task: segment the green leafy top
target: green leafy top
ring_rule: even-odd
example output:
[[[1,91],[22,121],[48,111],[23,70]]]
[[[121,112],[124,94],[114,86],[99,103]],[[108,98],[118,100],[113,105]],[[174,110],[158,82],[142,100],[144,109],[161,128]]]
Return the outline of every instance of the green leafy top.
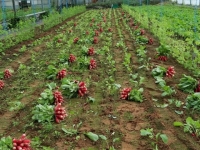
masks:
[[[184,74],[183,73],[183,77],[180,79],[180,83],[178,85],[179,89],[187,93],[194,93],[194,90],[198,83],[198,81],[190,76],[188,76]]]

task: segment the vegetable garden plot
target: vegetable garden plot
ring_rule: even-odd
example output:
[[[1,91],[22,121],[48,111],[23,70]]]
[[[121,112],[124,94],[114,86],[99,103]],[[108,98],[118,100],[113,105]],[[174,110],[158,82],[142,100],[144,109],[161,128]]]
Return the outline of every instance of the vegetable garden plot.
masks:
[[[199,140],[198,122],[195,122],[198,118],[195,113],[198,112],[198,108],[194,106],[194,100],[198,100],[198,93],[193,94],[199,88],[197,79],[190,77],[186,70],[174,60],[168,52],[168,47],[159,43],[158,39],[149,34],[138,22],[127,13],[120,9],[107,9],[105,10],[90,10],[80,15],[58,28],[55,33],[51,35],[39,45],[35,42],[26,49],[22,47],[22,55],[30,54],[29,59],[21,63],[14,71],[9,79],[3,79],[5,85],[0,92],[2,92],[1,99],[5,99],[1,106],[6,107],[6,109],[1,108],[1,116],[6,120],[3,126],[0,130],[3,138],[1,139],[0,144],[5,146],[4,150],[10,149],[14,146],[26,146],[32,149],[56,149],[60,150],[75,149],[127,149],[151,149],[156,148],[164,150],[175,149],[199,149],[198,139]],[[11,138],[20,139],[25,138],[24,142],[20,143],[15,140],[12,142]],[[12,64],[8,62],[4,66],[5,70]],[[184,127],[186,133],[184,133],[183,128],[174,127],[174,125]],[[190,95],[181,91],[189,91]],[[194,128],[187,128],[191,124]],[[187,115],[193,117],[187,119]],[[187,120],[187,125],[183,124]],[[194,111],[192,114],[190,110]]]

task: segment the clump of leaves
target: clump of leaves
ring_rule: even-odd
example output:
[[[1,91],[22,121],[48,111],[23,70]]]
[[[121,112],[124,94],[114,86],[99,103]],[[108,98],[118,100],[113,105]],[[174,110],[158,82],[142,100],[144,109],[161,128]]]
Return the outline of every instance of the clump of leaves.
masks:
[[[158,145],[160,141],[160,139],[163,143],[167,144],[168,140],[168,136],[167,138],[166,134],[159,133],[155,134],[153,131],[153,128],[148,128],[146,129],[142,129],[140,130],[140,134],[141,136],[145,136],[149,137],[152,141],[151,140],[151,144],[154,150],[158,150]]]
[[[179,89],[183,91],[183,92],[190,93],[194,93],[194,91],[198,84],[198,81],[192,77],[190,76],[186,76],[188,75],[183,74],[183,76],[180,80],[180,83],[178,85]]]
[[[177,121],[172,124],[176,127],[183,127],[184,131],[184,132],[189,133],[193,136],[195,137],[199,137],[200,135],[200,121],[198,120],[196,121],[194,120],[190,117],[189,116],[186,120],[186,123],[185,124],[181,122],[179,122]]]
[[[133,101],[139,102],[143,102],[143,98],[142,94],[143,92],[143,88],[139,88],[141,89],[132,89],[129,94],[128,100]]]
[[[9,135],[8,137],[2,137],[0,140],[0,149],[5,150],[11,150],[13,146],[12,145],[12,139]]]
[[[200,113],[200,93],[198,92],[199,93],[194,93],[190,95],[188,95],[188,97],[186,99],[186,105],[187,109],[190,109],[188,110],[192,109],[194,113],[195,112],[196,112]]]

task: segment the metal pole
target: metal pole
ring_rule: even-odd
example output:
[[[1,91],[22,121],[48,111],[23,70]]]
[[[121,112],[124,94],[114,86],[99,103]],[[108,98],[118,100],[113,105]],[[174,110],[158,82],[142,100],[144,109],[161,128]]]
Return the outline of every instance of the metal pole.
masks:
[[[3,18],[3,29],[7,30],[5,29],[7,29],[6,18],[6,14],[5,10],[6,12],[5,6],[5,2],[6,1],[2,0],[2,8],[3,14],[2,12]]]
[[[14,14],[14,18],[16,18],[16,13],[15,2],[16,1],[12,0],[13,8]]]
[[[66,0],[66,8],[68,8],[68,0]]]
[[[44,0],[41,0],[42,12],[44,10],[43,1]]]

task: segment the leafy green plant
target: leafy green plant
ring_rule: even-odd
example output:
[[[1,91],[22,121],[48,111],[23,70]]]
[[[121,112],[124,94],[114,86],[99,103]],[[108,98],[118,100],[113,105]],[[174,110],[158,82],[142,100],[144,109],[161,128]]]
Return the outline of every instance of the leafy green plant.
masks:
[[[159,56],[168,56],[170,53],[170,47],[167,45],[161,43],[161,44],[156,50]]]
[[[154,78],[157,77],[163,77],[166,72],[166,69],[164,67],[158,66],[152,70],[152,74]]]
[[[53,121],[54,117],[54,106],[52,105],[48,105],[46,104],[44,105],[39,104],[35,106],[32,111],[32,116],[33,114],[32,118],[34,121],[38,121],[40,123],[50,122]]]
[[[11,150],[13,148],[12,143],[12,139],[9,135],[8,137],[2,137],[0,140],[0,149],[3,150]]]
[[[185,132],[187,133],[188,131],[191,135],[192,133],[192,136],[199,137],[200,135],[200,121],[198,120],[196,121],[194,120],[190,117],[189,116],[186,120],[186,123],[185,124],[181,122],[179,122],[177,121],[172,124],[176,127],[183,127],[184,131]]]
[[[55,79],[57,74],[57,70],[55,66],[51,65],[49,65],[46,71],[47,80],[48,79]]]
[[[63,94],[69,98],[73,98],[77,96],[78,84],[74,81],[70,81],[69,79],[65,78],[63,78],[61,87],[63,90]]]
[[[160,87],[162,88],[161,89],[163,92],[161,96],[171,96],[171,95],[176,93],[176,91],[169,86],[165,85]]]
[[[193,94],[187,96],[186,101],[186,105],[187,109],[190,109],[188,110],[192,109],[192,112],[196,112],[200,113],[200,94],[198,91],[197,93],[193,93]]]
[[[129,94],[128,100],[133,101],[139,102],[143,102],[143,98],[142,94],[143,92],[143,88],[139,88],[141,89],[132,89]]]
[[[179,83],[180,82],[178,85],[179,89],[183,91],[183,92],[190,93],[194,93],[194,89],[195,89],[198,83],[198,81],[190,76],[188,76],[184,74],[183,73],[183,77],[180,79]]]
[[[158,150],[158,146],[160,139],[161,139],[163,143],[167,144],[168,140],[168,136],[167,138],[166,134],[159,133],[155,134],[153,131],[153,128],[149,128],[145,129],[141,129],[140,131],[140,135],[142,136],[146,136],[149,137],[152,141],[151,143],[153,150]]]

